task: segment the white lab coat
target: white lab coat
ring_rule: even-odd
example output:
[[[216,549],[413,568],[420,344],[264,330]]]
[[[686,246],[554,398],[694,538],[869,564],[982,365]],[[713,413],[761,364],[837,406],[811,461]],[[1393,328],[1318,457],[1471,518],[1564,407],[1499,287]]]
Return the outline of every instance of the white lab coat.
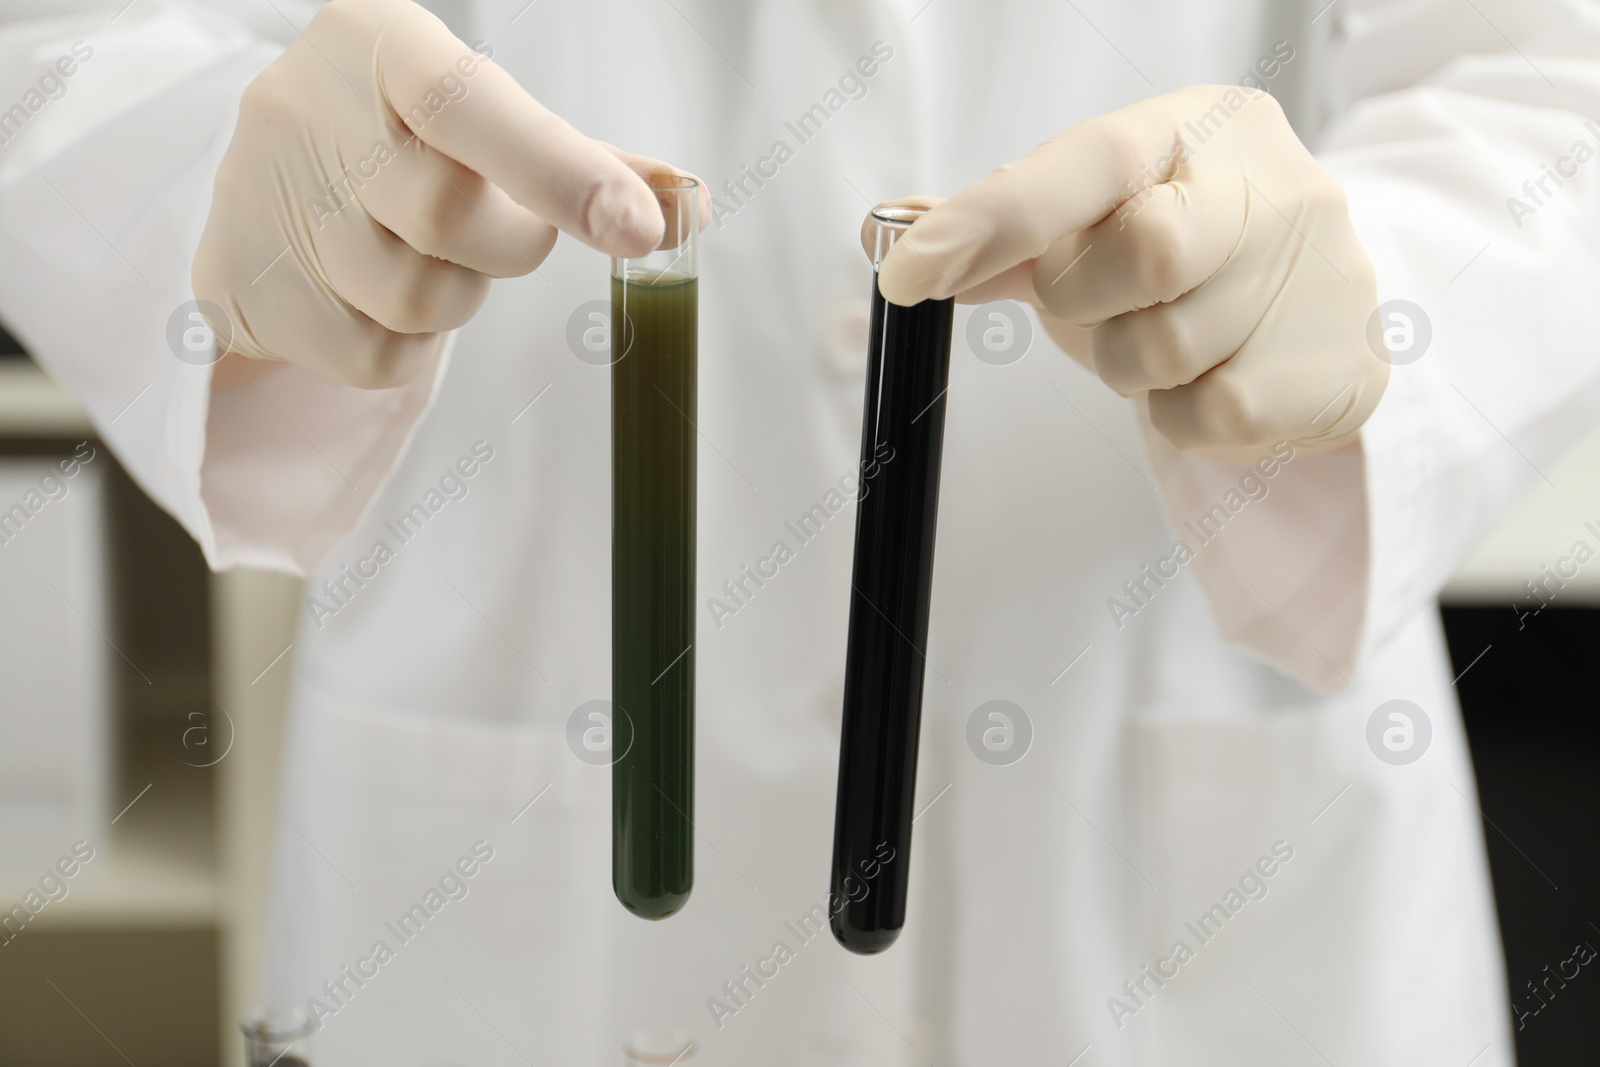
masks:
[[[656,924],[626,914],[609,890],[609,771],[573,758],[565,725],[580,703],[608,696],[608,371],[577,360],[564,339],[572,310],[607,293],[605,259],[567,239],[534,276],[501,283],[435,375],[385,394],[330,387],[293,368],[208,404],[208,371],[175,360],[163,337],[168,314],[190,294],[187,273],[241,89],[307,15],[306,6],[140,2],[107,25],[111,9],[15,25],[4,35],[5,104],[67,41],[92,40],[96,56],[0,155],[0,315],[88,409],[133,476],[195,535],[213,565],[314,569],[310,594],[387,539],[395,556],[318,626],[311,604],[297,638],[267,978],[274,1001],[338,1006],[317,1037],[319,1063],[616,1064],[623,1036],[641,1026],[688,1030],[700,1064],[1503,1065],[1514,1062],[1509,1015],[1472,774],[1432,597],[1453,568],[1600,410],[1599,163],[1587,163],[1518,228],[1504,202],[1581,139],[1600,102],[1600,26],[1593,3],[1513,0],[1306,3],[1028,2],[834,0],[770,3],[479,0],[435,7],[585,133],[692,168],[716,188],[786,139],[796,155],[702,241],[699,586],[704,601],[784,539],[797,553],[729,618],[698,614],[697,885],[682,913]],[[1396,373],[1358,451],[1293,459],[1184,570],[1118,626],[1109,607],[1242,472],[1178,453],[1142,429],[1140,414],[1038,335],[1025,359],[1001,368],[974,358],[957,313],[908,926],[891,952],[859,959],[793,925],[826,897],[854,507],[801,547],[785,531],[857,463],[868,269],[855,234],[869,202],[913,192],[948,194],[1075,120],[1194,81],[1235,81],[1280,38],[1297,52],[1274,84],[1345,189],[1386,298],[1414,300],[1432,319],[1432,350]],[[974,708],[999,697],[1023,707],[1036,734],[1027,757],[1009,767],[981,763],[964,738]],[[1422,760],[1395,767],[1368,750],[1368,716],[1396,697],[1425,708],[1434,736]],[[894,57],[804,146],[785,129],[881,39]],[[479,441],[494,457],[403,547],[383,526],[417,502]],[[482,839],[494,854],[406,945],[387,928]],[[1211,939],[1191,927],[1258,863],[1274,872]],[[382,939],[397,951],[362,986],[342,977]]]

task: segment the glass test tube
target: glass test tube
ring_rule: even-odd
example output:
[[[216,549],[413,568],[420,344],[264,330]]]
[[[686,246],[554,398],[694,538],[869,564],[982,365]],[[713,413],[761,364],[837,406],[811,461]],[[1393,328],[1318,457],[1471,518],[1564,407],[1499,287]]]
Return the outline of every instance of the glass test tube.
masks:
[[[618,900],[635,915],[656,920],[674,913],[687,901],[693,881],[694,689],[697,417],[697,185],[692,179],[644,174],[662,207],[667,227],[659,248],[641,258],[612,260],[612,560],[614,751],[622,754],[613,764],[613,887]]]
[[[256,1009],[240,1023],[245,1040],[245,1067],[309,1067],[308,1041],[313,1029],[313,1021],[301,1007]]]
[[[623,1067],[692,1067],[694,1046],[688,1034],[680,1029],[667,1030],[646,1028],[635,1032],[623,1045],[624,1058]]]
[[[884,950],[897,938],[905,918],[921,704],[923,686],[954,300],[928,300],[908,308],[888,303],[878,290],[876,270],[891,247],[926,209],[880,205],[870,215],[875,247],[868,364],[847,652],[831,888],[832,933],[847,950],[865,954]]]

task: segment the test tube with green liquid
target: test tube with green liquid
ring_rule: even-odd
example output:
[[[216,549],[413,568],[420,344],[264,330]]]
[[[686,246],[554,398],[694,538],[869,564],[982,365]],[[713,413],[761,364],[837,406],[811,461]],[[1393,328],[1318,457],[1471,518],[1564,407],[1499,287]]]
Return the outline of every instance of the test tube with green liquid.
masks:
[[[688,900],[693,880],[696,485],[697,439],[697,186],[692,178],[646,174],[665,216],[665,234],[657,249],[641,258],[612,260],[612,660],[615,760],[613,764],[613,887],[618,900],[633,914],[655,920],[675,913]]]

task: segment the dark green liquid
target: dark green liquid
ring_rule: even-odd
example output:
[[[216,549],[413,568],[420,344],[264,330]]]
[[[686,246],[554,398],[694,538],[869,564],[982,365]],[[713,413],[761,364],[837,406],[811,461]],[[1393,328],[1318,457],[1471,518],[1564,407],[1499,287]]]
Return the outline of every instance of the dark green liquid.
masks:
[[[694,679],[697,415],[697,281],[668,277],[654,284],[612,279],[613,331],[612,404],[613,488],[613,661],[614,743],[621,756],[613,765],[613,885],[618,900],[634,914],[657,920],[675,912],[687,901],[693,882]]]

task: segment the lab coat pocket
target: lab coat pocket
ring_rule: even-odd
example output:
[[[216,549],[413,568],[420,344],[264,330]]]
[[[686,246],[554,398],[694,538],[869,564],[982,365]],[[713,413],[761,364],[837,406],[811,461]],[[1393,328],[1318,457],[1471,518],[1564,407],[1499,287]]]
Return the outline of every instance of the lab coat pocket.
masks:
[[[1107,998],[1109,1024],[1130,1035],[1145,1062],[1176,1065],[1361,1063],[1368,1066],[1467,1063],[1504,1029],[1496,1025],[1497,943],[1487,896],[1469,769],[1456,731],[1431,762],[1402,767],[1374,758],[1365,736],[1371,694],[1359,686],[1327,701],[1219,718],[1168,716],[1135,725],[1133,748],[1143,808],[1141,862],[1154,886],[1124,986]],[[1505,1048],[1477,1063],[1509,1062]]]
[[[319,1036],[330,1062],[483,1062],[504,1054],[471,1011],[432,1021],[422,1036],[410,1024],[451,993],[438,976],[447,975],[520,1046],[548,1051],[552,1062],[586,1062],[591,1059],[605,974],[604,953],[595,950],[613,904],[609,892],[609,769],[576,759],[558,726],[431,715],[337,698],[313,697],[296,708],[288,744],[282,806],[286,832],[279,833],[268,988],[286,1002],[299,1002],[331,975],[384,942],[398,959],[349,999],[353,1011]]]

